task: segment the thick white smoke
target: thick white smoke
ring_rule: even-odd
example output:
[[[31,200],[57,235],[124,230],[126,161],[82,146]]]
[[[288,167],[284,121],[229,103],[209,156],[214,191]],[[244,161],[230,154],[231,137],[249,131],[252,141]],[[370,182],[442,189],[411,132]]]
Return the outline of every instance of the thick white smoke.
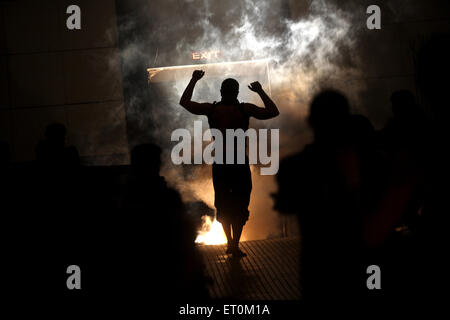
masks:
[[[196,23],[199,29],[196,36],[186,35],[176,43],[176,64],[186,64],[186,57],[193,49],[202,50],[220,50],[222,60],[233,61],[267,58],[273,59],[270,65],[270,82],[273,96],[281,110],[282,115],[272,123],[261,125],[281,127],[281,144],[289,146],[281,149],[282,155],[291,148],[291,142],[299,143],[298,132],[291,132],[294,122],[301,122],[307,112],[307,106],[312,95],[323,85],[335,85],[338,79],[354,78],[360,71],[356,68],[358,56],[352,56],[355,35],[355,31],[350,14],[323,0],[314,1],[298,20],[282,15],[281,5],[283,1],[255,1],[246,0],[234,16],[234,21],[229,22],[226,26],[213,20],[218,16],[226,16],[229,9],[217,6],[217,1],[204,1],[203,13]],[[185,121],[181,127],[192,128],[193,118],[189,116],[176,104],[189,79],[174,84],[172,90],[166,93],[172,96],[173,105],[169,106],[171,115],[182,114]],[[204,87],[208,86],[208,92],[215,92],[219,100],[219,91],[217,82],[210,83],[206,80],[198,83],[195,99],[204,100],[198,93]],[[247,83],[241,83],[241,95],[247,91],[246,87]],[[233,77],[231,73],[222,77]],[[343,87],[342,82],[337,85]],[[267,25],[273,26],[271,30]],[[161,132],[157,129],[159,137]]]
[[[352,88],[346,88],[340,79],[358,76],[358,57],[354,54],[355,32],[351,13],[323,0],[303,1],[303,6],[293,5],[295,1],[269,0],[251,1],[165,0],[154,2],[142,10],[148,13],[150,19],[154,19],[152,37],[157,47],[147,54],[139,44],[132,42],[121,55],[125,66],[135,59],[145,60],[149,67],[186,64],[186,58],[193,50],[219,50],[221,54],[220,61],[236,61],[253,59],[270,58],[270,81],[272,96],[282,113],[278,118],[265,122],[251,121],[251,127],[280,128],[280,156],[286,155],[300,149],[309,141],[310,133],[304,121],[312,95],[324,85],[336,86],[351,93]],[[170,151],[174,144],[170,140],[171,131],[177,128],[192,129],[194,120],[202,120],[207,129],[206,119],[191,115],[180,107],[178,101],[189,79],[190,74],[183,79],[165,86],[157,86],[152,89],[152,99],[157,102],[143,115],[141,109],[135,116],[141,119],[151,119],[153,125],[151,131],[153,139],[163,147],[167,161],[163,172],[171,183],[181,190],[185,199],[199,199],[213,206],[213,191],[209,166],[174,166],[170,161]],[[273,211],[270,193],[276,191],[274,178],[257,176],[259,170],[252,170],[254,185],[250,207],[251,217],[244,231],[243,239],[265,238],[279,233],[277,213]],[[212,95],[220,99],[218,82],[210,81],[206,77],[199,82],[193,99],[204,101]],[[241,83],[241,98],[247,94],[246,83]],[[170,50],[170,58],[161,53]],[[234,75],[224,74],[223,79]]]

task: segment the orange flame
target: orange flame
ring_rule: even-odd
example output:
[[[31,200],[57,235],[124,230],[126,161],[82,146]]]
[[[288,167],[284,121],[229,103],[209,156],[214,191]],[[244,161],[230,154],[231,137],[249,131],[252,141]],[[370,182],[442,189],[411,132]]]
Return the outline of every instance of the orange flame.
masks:
[[[199,232],[195,242],[200,244],[211,245],[215,245],[226,244],[227,242],[226,236],[224,232],[221,224],[216,219],[212,219],[208,216],[203,216],[202,219],[203,221],[202,228]]]

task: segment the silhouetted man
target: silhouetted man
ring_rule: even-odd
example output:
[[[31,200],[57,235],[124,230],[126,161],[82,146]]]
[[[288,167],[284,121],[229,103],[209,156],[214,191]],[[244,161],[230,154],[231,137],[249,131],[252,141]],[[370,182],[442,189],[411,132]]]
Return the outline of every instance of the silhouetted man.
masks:
[[[36,149],[36,159],[41,166],[50,167],[70,167],[79,165],[79,157],[78,150],[73,146],[66,146],[66,139],[67,131],[65,126],[60,123],[50,123],[45,130],[45,140],[40,141]]]
[[[306,146],[302,152],[292,155],[281,162],[277,178],[279,188],[276,197],[275,208],[281,212],[297,214],[301,231],[302,250],[300,268],[300,279],[303,300],[312,303],[339,301],[348,298],[348,294],[356,295],[358,289],[359,263],[355,260],[361,241],[361,223],[357,205],[359,201],[360,183],[360,163],[357,151],[349,134],[356,129],[360,124],[352,124],[347,98],[342,94],[334,90],[325,90],[316,95],[311,103],[308,122],[314,133],[314,142]]]
[[[191,100],[195,85],[204,75],[204,71],[196,69],[180,100],[180,105],[192,113],[198,115],[206,115],[211,129],[218,129],[225,138],[226,129],[241,129],[245,131],[248,129],[250,116],[262,120],[276,117],[279,113],[275,104],[264,91],[259,82],[254,82],[247,87],[260,96],[266,108],[261,108],[253,104],[247,103],[240,103],[237,98],[239,91],[239,83],[234,79],[229,78],[223,81],[220,89],[222,100],[217,103],[198,103]],[[217,210],[217,220],[221,222],[228,241],[228,247],[227,252],[239,257],[245,255],[238,246],[243,227],[248,219],[249,215],[248,208],[252,186],[251,173],[247,156],[244,164],[222,164],[214,163],[212,168],[213,182],[215,193],[215,206]],[[226,148],[224,147],[223,156],[226,160]],[[234,143],[234,154],[236,159],[236,145]]]
[[[121,278],[112,287],[110,292],[128,292],[147,297],[153,292],[157,292],[160,299],[184,300],[188,297],[195,300],[208,298],[201,260],[195,246],[196,231],[192,222],[185,212],[184,204],[179,193],[167,185],[164,177],[160,175],[161,159],[161,150],[159,146],[151,143],[136,145],[131,151],[131,171],[126,183],[126,188],[122,205],[123,215],[119,221],[122,238],[113,246],[114,252],[110,254],[120,256],[120,268],[125,276]],[[106,274],[105,280],[107,283],[111,274]],[[154,276],[147,276],[150,269]]]

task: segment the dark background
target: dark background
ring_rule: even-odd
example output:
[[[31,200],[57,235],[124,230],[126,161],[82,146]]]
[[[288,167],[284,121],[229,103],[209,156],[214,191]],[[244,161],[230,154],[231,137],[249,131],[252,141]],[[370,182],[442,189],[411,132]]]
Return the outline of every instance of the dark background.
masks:
[[[281,116],[269,123],[269,127],[281,128],[281,156],[285,156],[299,150],[311,140],[311,133],[305,121],[310,100],[321,87],[333,86],[348,94],[352,111],[366,115],[377,129],[384,127],[392,115],[389,97],[397,89],[410,89],[431,116],[430,104],[418,88],[416,63],[417,48],[433,34],[450,32],[450,3],[444,0],[396,1],[307,1],[283,0],[275,1],[125,0],[22,0],[0,2],[0,140],[7,143],[14,173],[1,193],[8,196],[8,190],[19,190],[32,198],[14,198],[12,209],[3,210],[3,217],[15,217],[19,232],[8,238],[33,244],[35,238],[21,237],[31,230],[33,235],[41,233],[32,224],[40,218],[35,201],[44,190],[39,190],[39,184],[20,184],[28,179],[26,169],[33,165],[36,145],[44,138],[44,129],[50,122],[60,122],[67,127],[67,145],[74,145],[78,149],[86,178],[83,192],[90,194],[91,206],[83,206],[75,201],[58,209],[82,218],[77,226],[93,225],[86,233],[75,233],[79,239],[96,239],[96,249],[101,250],[104,228],[98,226],[109,220],[114,196],[118,191],[117,182],[128,169],[131,149],[138,144],[155,140],[162,148],[168,182],[199,199],[206,193],[202,188],[185,186],[196,181],[207,181],[210,173],[203,168],[185,167],[171,170],[167,156],[170,152],[169,127],[183,126],[195,119],[176,106],[166,104],[167,97],[148,87],[146,68],[153,67],[191,64],[190,53],[194,50],[214,49],[220,42],[225,50],[224,60],[231,61],[263,57],[267,54],[275,54],[277,59],[271,67],[275,75],[284,74],[286,78],[274,79],[273,97],[280,108]],[[269,194],[276,189],[274,179],[268,178],[256,182],[254,208],[263,208],[253,221],[249,221],[247,240],[279,236],[279,221]],[[314,21],[321,20],[322,32],[302,53],[290,46],[293,37],[288,28],[300,21]],[[266,40],[279,39],[277,43],[261,50],[253,50],[246,39],[232,38],[245,19],[249,18],[252,32]],[[38,249],[28,260],[27,252],[16,250],[12,256],[23,260],[8,259],[21,275],[27,275],[29,267],[43,257]],[[66,28],[66,9],[71,3],[80,6],[82,14],[82,30],[71,31]],[[382,13],[382,30],[366,29],[366,7],[378,3]],[[87,266],[81,263],[88,276],[102,272],[102,264],[95,265],[96,253],[94,249],[89,254]],[[349,24],[343,37],[337,34],[333,24],[341,19]],[[327,49],[325,57],[319,57],[323,43],[319,39],[337,39]],[[47,279],[37,273],[37,292]],[[61,291],[67,275],[63,271],[57,281]],[[59,240],[47,239],[61,253]],[[56,269],[45,269],[45,262],[41,266],[47,276]],[[174,87],[170,98],[178,97],[179,89]],[[70,257],[65,254],[62,265],[69,263]],[[56,234],[66,232],[55,224]],[[21,280],[25,287],[31,280],[25,277]],[[332,68],[324,72],[323,61]],[[44,222],[46,228],[53,229],[53,225]],[[185,79],[181,79],[179,86],[183,87]],[[72,189],[59,191],[70,194]],[[22,220],[28,222],[22,229]],[[5,230],[11,226],[3,223]],[[120,219],[113,222],[120,226]]]
[[[158,48],[157,66],[181,64],[189,52],[178,55],[177,43],[189,39],[192,43],[205,29],[194,22],[202,14],[206,1],[147,1],[143,0],[123,1],[104,0],[84,1],[41,0],[37,1],[1,1],[0,6],[0,98],[0,140],[10,143],[13,162],[33,161],[35,144],[42,136],[45,125],[53,121],[63,122],[68,127],[68,143],[78,147],[84,162],[90,164],[127,164],[129,147],[151,137],[153,123],[146,105],[149,98],[146,83],[146,68],[154,65],[156,49]],[[352,35],[356,42],[351,49],[352,62],[342,62],[355,65],[361,72],[358,78],[339,79],[338,83],[346,82],[346,87],[362,87],[354,93],[355,107],[365,112],[377,127],[382,127],[390,115],[389,96],[394,89],[408,88],[417,93],[414,77],[414,55],[412,49],[431,33],[449,31],[449,3],[443,0],[423,1],[383,1],[378,3],[382,11],[382,29],[372,31],[365,28],[367,6],[374,3],[367,1],[326,1],[350,12],[356,35]],[[276,34],[283,32],[280,19],[298,19],[306,16],[311,1],[283,1],[270,1],[272,9],[261,32]],[[208,4],[215,14],[210,16],[211,24],[223,31],[239,21],[240,13],[247,10],[243,1],[222,1]],[[66,16],[65,10],[70,3],[80,5],[82,12],[82,30],[70,31],[65,27]],[[297,136],[298,132],[289,135]]]

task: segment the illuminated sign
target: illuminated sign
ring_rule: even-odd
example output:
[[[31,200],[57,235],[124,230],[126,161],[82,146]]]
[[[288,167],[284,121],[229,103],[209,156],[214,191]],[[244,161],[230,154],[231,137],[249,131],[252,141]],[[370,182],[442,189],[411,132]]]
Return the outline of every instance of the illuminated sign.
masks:
[[[211,50],[213,51],[198,51],[192,52],[192,60],[209,60],[213,58],[219,58],[220,56],[220,51],[216,50]]]

